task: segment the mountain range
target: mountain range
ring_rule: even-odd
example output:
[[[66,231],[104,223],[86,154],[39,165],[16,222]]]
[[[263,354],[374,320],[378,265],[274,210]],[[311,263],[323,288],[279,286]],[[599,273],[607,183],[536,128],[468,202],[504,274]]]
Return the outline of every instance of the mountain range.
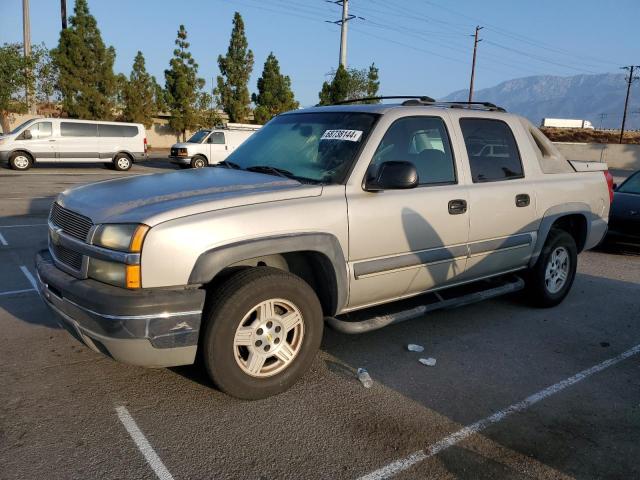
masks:
[[[544,75],[519,78],[503,82],[493,87],[474,91],[474,101],[487,101],[503,107],[508,111],[525,116],[536,125],[540,125],[542,118],[571,118],[589,120],[597,128],[620,128],[627,85],[624,74],[596,74],[565,77]],[[632,85],[625,129],[640,129],[640,81]],[[468,97],[468,90],[458,90],[441,99],[445,101],[466,101]]]

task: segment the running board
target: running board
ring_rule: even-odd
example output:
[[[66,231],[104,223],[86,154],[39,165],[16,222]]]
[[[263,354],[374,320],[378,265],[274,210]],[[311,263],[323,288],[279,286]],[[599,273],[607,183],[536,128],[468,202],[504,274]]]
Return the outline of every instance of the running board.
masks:
[[[368,332],[382,328],[389,325],[398,323],[419,317],[429,312],[441,309],[458,307],[467,305],[521,290],[525,285],[524,281],[519,277],[513,276],[510,281],[499,286],[478,291],[447,299],[444,299],[437,291],[432,294],[436,296],[437,301],[427,304],[418,306],[390,314],[374,316],[363,320],[355,321],[347,321],[332,317],[325,317],[325,321],[333,328],[341,333],[350,334],[356,334]]]

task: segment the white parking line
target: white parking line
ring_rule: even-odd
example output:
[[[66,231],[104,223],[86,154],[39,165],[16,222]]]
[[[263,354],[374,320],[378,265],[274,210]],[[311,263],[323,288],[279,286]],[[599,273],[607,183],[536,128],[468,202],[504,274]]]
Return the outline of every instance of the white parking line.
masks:
[[[8,246],[8,243],[2,234],[1,232],[0,235],[0,244],[4,246]]]
[[[159,479],[164,480],[173,480],[173,477],[154,450],[128,411],[125,406],[118,406],[116,411],[120,420],[144,457]]]
[[[0,225],[0,228],[17,228],[32,227],[43,226],[47,226],[47,223],[40,223],[36,224],[28,224],[8,225]]]
[[[32,288],[31,289],[27,289],[17,290],[12,291],[0,292],[0,296],[5,296],[23,293],[30,292],[35,292],[36,290]]]
[[[523,411],[542,400],[567,388],[634,355],[640,353],[640,344],[614,357],[576,374],[528,397],[523,400],[459,430],[423,450],[414,453],[402,459],[393,462],[379,469],[359,478],[359,480],[381,480],[389,478],[425,460],[483,430],[490,426],[499,422],[512,415]]]
[[[34,290],[37,290],[37,284],[33,276],[30,271],[23,265],[19,267],[20,269],[31,284]]]

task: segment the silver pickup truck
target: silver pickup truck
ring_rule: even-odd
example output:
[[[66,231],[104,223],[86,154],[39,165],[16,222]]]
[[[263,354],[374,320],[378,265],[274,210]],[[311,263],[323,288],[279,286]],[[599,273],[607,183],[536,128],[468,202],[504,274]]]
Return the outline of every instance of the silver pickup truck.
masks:
[[[265,397],[286,390],[308,369],[320,345],[325,321],[349,333],[378,327],[391,322],[365,318],[370,307],[436,291],[443,294],[464,285],[516,274],[532,304],[548,308],[561,302],[573,284],[579,252],[597,245],[606,232],[613,183],[605,164],[568,162],[530,121],[488,104],[446,104],[418,98],[396,104],[344,105],[311,108],[279,115],[245,142],[217,167],[118,179],[73,188],[58,195],[49,217],[49,248],[37,255],[38,283],[43,298],[73,335],[92,349],[125,363],[153,367],[192,364],[198,354],[216,387],[245,400]],[[353,321],[355,313],[366,312],[361,321]]]

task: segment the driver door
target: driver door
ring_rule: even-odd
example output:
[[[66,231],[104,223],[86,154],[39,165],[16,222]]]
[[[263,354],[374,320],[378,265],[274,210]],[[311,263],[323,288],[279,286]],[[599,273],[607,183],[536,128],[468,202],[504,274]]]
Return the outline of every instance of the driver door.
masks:
[[[224,160],[228,155],[228,150],[226,142],[225,133],[220,131],[213,131],[209,136],[206,142],[208,147],[209,153],[208,159],[210,165],[214,165]]]
[[[469,216],[466,206],[467,190],[459,181],[460,168],[453,154],[449,132],[448,119],[443,116],[412,116],[398,118],[387,129],[372,156],[368,172],[387,161],[408,161],[414,164],[418,173],[419,186],[411,189],[370,192],[364,190],[362,177],[347,185],[349,236],[350,293],[348,308],[361,307],[409,296],[453,282],[463,273],[466,265]],[[465,206],[456,210],[455,205]]]

